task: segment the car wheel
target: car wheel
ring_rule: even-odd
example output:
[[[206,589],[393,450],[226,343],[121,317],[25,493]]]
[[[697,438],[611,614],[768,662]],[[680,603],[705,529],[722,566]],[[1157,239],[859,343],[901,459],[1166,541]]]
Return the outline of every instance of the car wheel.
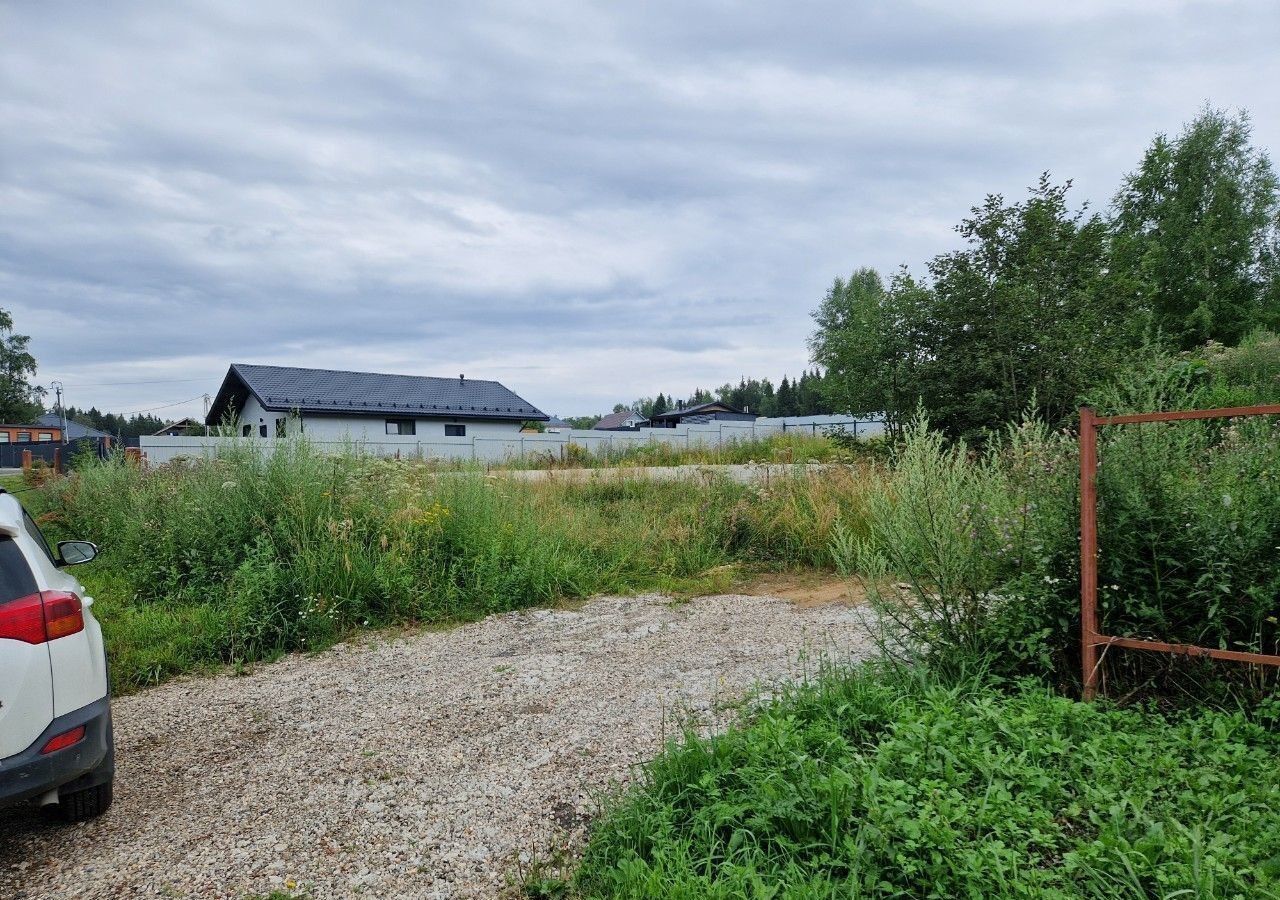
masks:
[[[63,821],[78,822],[93,818],[105,812],[111,805],[113,798],[113,781],[108,781],[101,784],[64,794],[59,797],[58,812]]]

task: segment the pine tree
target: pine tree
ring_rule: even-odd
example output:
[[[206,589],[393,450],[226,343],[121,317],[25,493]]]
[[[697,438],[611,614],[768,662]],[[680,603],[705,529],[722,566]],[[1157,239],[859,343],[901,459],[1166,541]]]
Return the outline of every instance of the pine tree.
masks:
[[[784,375],[779,385],[776,396],[776,414],[779,416],[790,416],[795,415],[794,408],[794,398],[791,384],[788,376]]]

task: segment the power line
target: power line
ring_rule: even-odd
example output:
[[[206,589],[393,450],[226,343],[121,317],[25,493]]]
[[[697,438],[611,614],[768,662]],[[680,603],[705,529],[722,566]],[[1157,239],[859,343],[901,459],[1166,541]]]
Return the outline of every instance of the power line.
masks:
[[[70,387],[92,387],[137,385],[158,384],[170,384],[187,383],[201,381],[207,381],[210,379],[204,378],[193,378],[189,379],[168,379],[112,382],[88,383],[71,383]]]
[[[200,394],[190,398],[147,408],[124,411],[117,415],[131,415],[154,411],[180,405],[202,399],[204,395]]]

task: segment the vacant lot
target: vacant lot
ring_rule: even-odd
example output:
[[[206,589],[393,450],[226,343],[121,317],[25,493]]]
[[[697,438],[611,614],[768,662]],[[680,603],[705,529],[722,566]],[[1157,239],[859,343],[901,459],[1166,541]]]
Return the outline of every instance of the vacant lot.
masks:
[[[12,812],[0,814],[0,897],[240,897],[283,889],[289,881],[317,897],[463,897],[499,895],[530,853],[545,859],[580,840],[597,793],[652,756],[687,716],[704,728],[728,723],[751,685],[794,679],[816,670],[820,659],[859,659],[869,652],[860,609],[841,605],[799,607],[783,600],[737,596],[706,597],[683,603],[652,595],[594,600],[578,608],[508,613],[448,630],[404,635],[372,634],[316,655],[290,657],[247,674],[183,679],[117,701],[118,805],[102,819],[76,828],[49,825]]]

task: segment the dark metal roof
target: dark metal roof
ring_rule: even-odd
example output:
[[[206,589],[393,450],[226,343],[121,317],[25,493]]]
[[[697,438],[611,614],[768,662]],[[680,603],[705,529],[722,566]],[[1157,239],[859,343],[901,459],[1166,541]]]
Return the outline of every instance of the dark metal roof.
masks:
[[[626,410],[620,412],[612,413],[605,415],[593,426],[595,430],[616,430],[625,427],[624,424],[627,420],[633,417],[645,421],[644,416],[633,410]]]
[[[652,420],[669,419],[683,420],[691,416],[704,415],[719,412],[723,412],[738,415],[755,417],[720,401],[711,401],[682,409],[673,409],[651,416]]]
[[[111,437],[108,433],[68,418],[66,422],[66,439],[70,441],[86,438],[96,438]],[[61,415],[57,413],[46,413],[36,418],[37,423],[46,427],[61,427],[62,421]]]
[[[209,424],[219,424],[230,407],[242,408],[246,397],[251,393],[265,409],[273,411],[416,418],[443,417],[546,421],[548,416],[496,381],[371,373],[263,365],[232,364],[206,418]]]

